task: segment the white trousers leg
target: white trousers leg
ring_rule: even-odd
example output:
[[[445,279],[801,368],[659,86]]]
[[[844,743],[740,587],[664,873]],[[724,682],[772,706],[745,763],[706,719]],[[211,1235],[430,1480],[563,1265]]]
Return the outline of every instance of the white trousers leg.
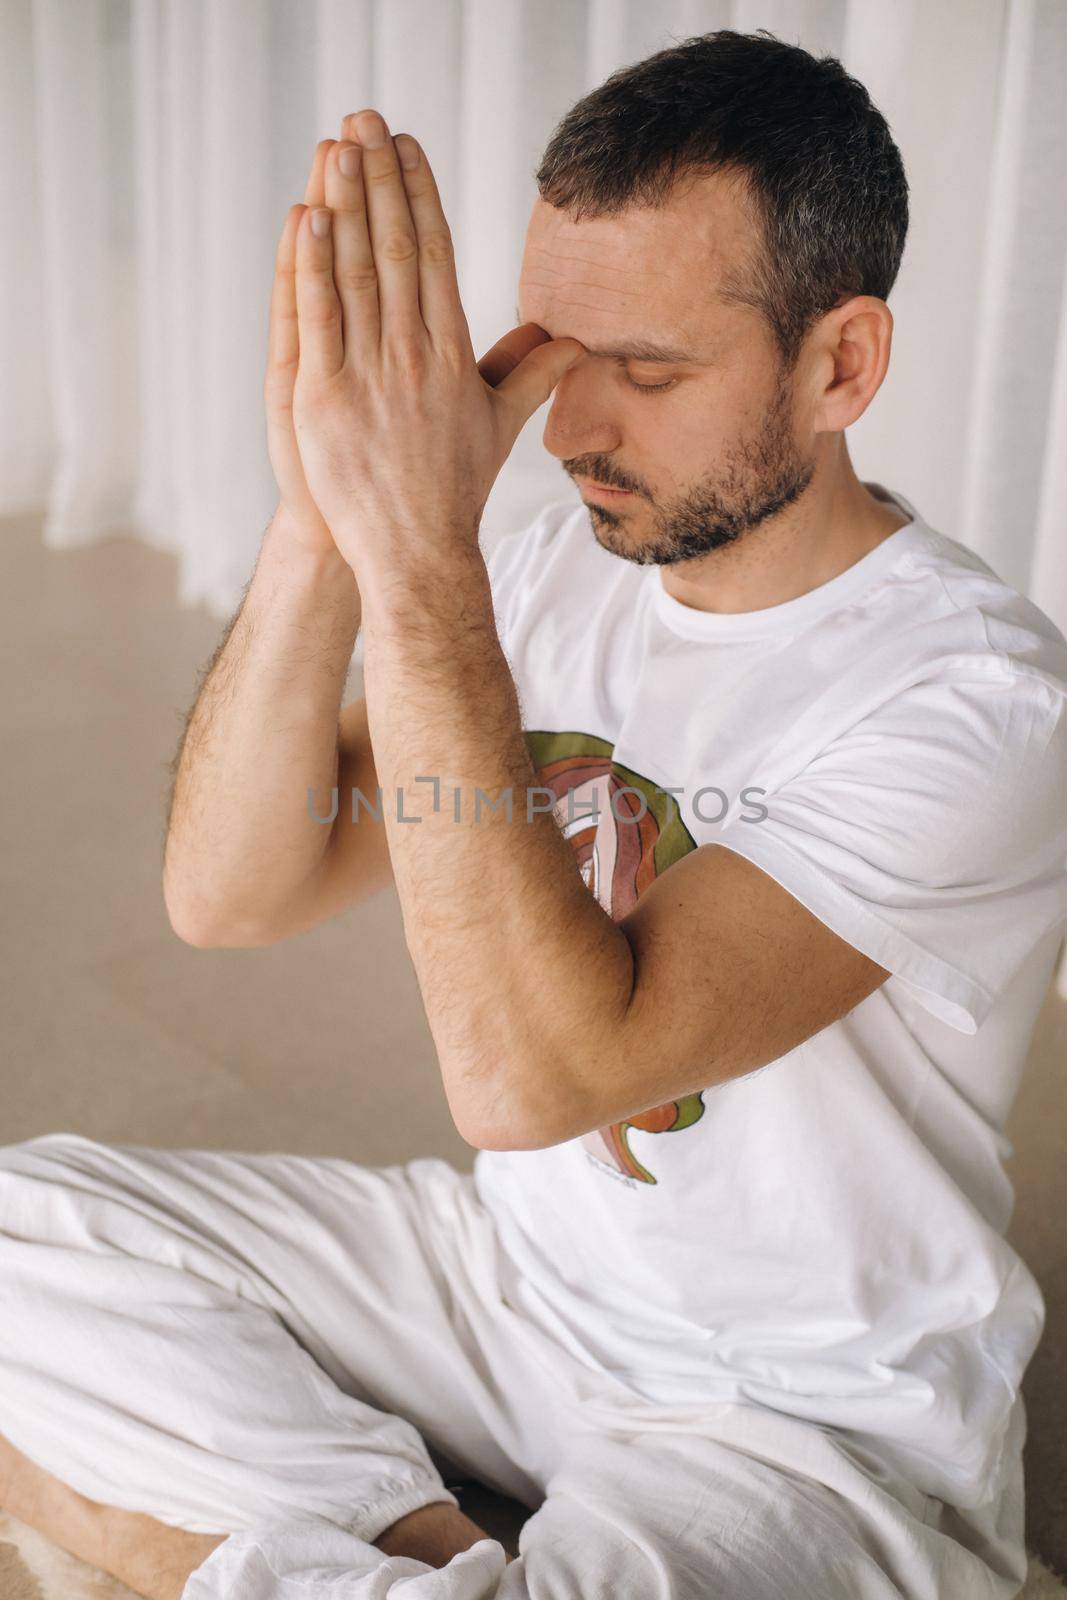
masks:
[[[468,1176],[433,1158],[377,1169],[332,1159],[106,1146],[60,1133],[0,1150],[0,1430],[20,1451],[88,1497],[195,1532],[230,1535],[190,1577],[182,1600],[373,1600],[402,1591],[405,1600],[713,1600],[1010,1600],[1022,1582],[1013,1564],[1015,1527],[942,1531],[925,1496],[866,1472],[821,1429],[746,1406],[656,1408],[572,1357],[508,1305],[496,1234]],[[370,1541],[404,1513],[435,1501],[457,1503],[433,1461],[434,1453],[533,1510],[511,1565],[498,1541],[485,1539],[438,1571],[410,1558],[387,1557]]]

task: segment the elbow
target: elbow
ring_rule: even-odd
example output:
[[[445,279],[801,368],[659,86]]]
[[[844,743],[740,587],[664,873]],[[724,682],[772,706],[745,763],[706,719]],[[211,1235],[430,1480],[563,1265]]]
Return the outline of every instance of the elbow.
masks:
[[[473,1115],[468,1109],[458,1113],[454,1107],[452,1111],[454,1124],[461,1137],[476,1150],[493,1150],[500,1151],[539,1148],[537,1144],[528,1141],[529,1130],[513,1116],[503,1115],[489,1118],[482,1112]]]
[[[162,896],[167,918],[172,930],[182,942],[197,948],[206,948],[211,942],[207,929],[205,913],[188,902],[188,897],[184,898],[178,894],[175,883],[165,867],[162,879]]]
[[[172,927],[182,941],[196,949],[244,949],[263,948],[278,942],[275,935],[266,933],[259,929],[227,928],[223,929],[200,926],[189,928],[176,926],[172,920]]]
[[[209,948],[213,941],[204,923],[191,917],[186,909],[175,906],[164,896],[167,916],[171,929],[181,941],[195,948]]]
[[[537,1081],[542,1089],[535,1102],[514,1085],[514,1076],[501,1074],[492,1090],[461,1106],[450,1104],[455,1125],[462,1138],[475,1149],[494,1151],[531,1151],[549,1148],[572,1136],[568,1129],[574,1125],[573,1109],[558,1079],[546,1085],[543,1078],[543,1063],[539,1063]]]
[[[479,1124],[471,1130],[457,1122],[456,1127],[465,1141],[477,1150],[496,1151],[530,1151],[547,1148],[557,1141],[539,1136],[531,1130],[517,1129],[513,1126],[486,1128]]]
[[[171,929],[183,943],[193,948],[204,949],[224,947],[225,941],[219,937],[217,931],[210,930],[203,924],[190,922],[183,917],[168,913]]]
[[[517,1129],[512,1125],[494,1128],[477,1127],[469,1131],[457,1124],[458,1130],[467,1143],[478,1150],[497,1151],[509,1151],[536,1150],[550,1147],[555,1141],[550,1138],[541,1138],[529,1130]]]
[[[169,899],[164,895],[166,912],[172,930],[182,942],[196,949],[241,948],[253,948],[265,946],[274,942],[274,936],[259,928],[227,926],[211,919],[203,910],[199,911]]]

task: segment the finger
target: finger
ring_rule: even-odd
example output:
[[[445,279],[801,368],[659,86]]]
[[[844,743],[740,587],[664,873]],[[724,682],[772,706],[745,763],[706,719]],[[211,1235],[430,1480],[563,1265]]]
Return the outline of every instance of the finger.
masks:
[[[305,206],[298,226],[296,240],[296,291],[301,373],[313,380],[325,380],[334,376],[344,364],[343,333],[341,307],[334,283],[331,231],[319,237],[311,229],[312,216],[329,218],[331,214],[326,208],[313,209]]]
[[[275,269],[270,300],[267,365],[267,403],[285,404],[285,391],[287,387],[289,405],[299,359],[299,341],[295,278],[296,256],[296,236],[302,212],[299,206],[293,205],[288,211],[276,254]]]
[[[506,379],[530,352],[548,339],[548,334],[536,324],[527,323],[508,330],[483,356],[477,363],[478,372],[490,386],[495,388]]]
[[[364,185],[361,173],[363,151],[358,143],[344,140],[337,142],[326,163],[325,182],[326,204],[332,209],[334,220],[334,278],[341,304],[346,360],[353,365],[362,365],[368,351],[377,356],[381,337],[378,275],[370,240]],[[355,173],[347,174],[341,169],[341,157],[350,151],[356,167]]]
[[[458,283],[452,234],[444,212],[435,178],[424,152],[410,134],[397,135],[398,150],[412,149],[417,163],[401,170],[409,207],[415,227],[418,254],[419,299],[423,321],[435,343],[450,343],[474,361],[474,353]]]
[[[290,406],[299,359],[299,341],[295,278],[296,258],[296,235],[302,213],[299,205],[289,208],[277,251],[269,314],[267,368],[267,404],[274,411]],[[325,203],[323,176],[326,159],[336,140],[324,139],[317,146],[305,191],[305,201],[308,206],[320,206]]]
[[[342,120],[340,137],[344,140],[359,142],[360,136],[356,126],[357,118],[367,113],[364,112],[348,113]]]
[[[425,340],[426,332],[419,305],[419,269],[416,233],[395,147],[384,122],[377,113],[362,111],[352,125],[363,148],[361,165],[369,236],[378,283],[378,296],[382,347],[392,339],[404,341]],[[373,130],[367,123],[377,124],[382,142],[376,146],[368,142]]]
[[[272,417],[291,410],[293,390],[299,363],[299,339],[295,276],[296,262],[296,236],[302,212],[300,206],[292,206],[288,213],[277,251],[269,314],[266,395],[268,414]],[[325,139],[318,142],[305,191],[305,204],[313,207],[325,204],[323,175],[327,156],[336,140]]]
[[[327,158],[332,147],[337,142],[332,139],[323,139],[318,143],[305,191],[304,201],[310,207],[320,207],[328,203],[325,198],[323,177]]]

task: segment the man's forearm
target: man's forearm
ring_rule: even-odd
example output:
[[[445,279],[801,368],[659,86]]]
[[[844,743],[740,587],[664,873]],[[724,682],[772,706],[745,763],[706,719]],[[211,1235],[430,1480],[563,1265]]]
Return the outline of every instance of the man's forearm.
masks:
[[[285,904],[321,860],[331,828],[310,818],[306,790],[314,787],[317,815],[329,816],[331,787],[337,782],[339,706],[360,620],[359,593],[351,569],[339,554],[314,556],[287,540],[280,512],[267,530],[244,604],[208,669],[174,761],[174,784],[164,850],[164,891],[169,913],[178,930],[259,925]]]
[[[574,855],[549,810],[527,814],[527,790],[544,806],[525,741],[516,689],[496,633],[488,574],[479,552],[446,550],[406,571],[399,558],[379,582],[364,583],[364,684],[379,781],[389,801],[384,813],[404,925],[456,1126],[473,1143],[523,1144],[529,1129],[551,1129],[567,1093],[567,1054],[588,1052],[590,1040],[606,1037],[629,1003],[634,967],[628,941],[584,885]],[[483,801],[475,821],[476,789],[496,805],[510,788],[513,817]]]

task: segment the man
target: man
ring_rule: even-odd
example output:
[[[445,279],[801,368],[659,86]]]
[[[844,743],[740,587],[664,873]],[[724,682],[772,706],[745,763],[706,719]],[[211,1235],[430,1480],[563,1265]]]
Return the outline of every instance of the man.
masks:
[[[114,1148],[53,1134],[0,1156],[5,1325],[0,1347],[9,1504],[155,1597],[479,1596],[1009,1600],[1023,1579],[1020,1378],[1042,1328],[1038,1286],[1002,1238],[1010,1207],[1002,1131],[1066,919],[1067,644],[1048,619],[899,495],[856,479],[844,437],[884,380],[907,216],[904,171],[884,120],[838,64],[757,34],[694,38],[616,75],[568,113],[542,162],[519,283],[519,325],[475,365],[436,187],[424,154],[365,112],[319,148],[305,206],[292,208],[279,252],[266,395],[279,501],[246,600],[199,696],[178,761],[163,880],[173,926],[194,945],[261,945],[295,935],[393,880],[454,1120],[479,1153],[471,1177],[434,1158],[379,1170],[337,1160]],[[481,557],[479,516],[521,425],[552,395],[543,441],[581,490]],[[463,1516],[429,1449],[534,1508],[515,1560]],[[337,714],[353,643],[363,624],[365,698]],[[337,789],[330,829],[315,826],[304,800]]]

